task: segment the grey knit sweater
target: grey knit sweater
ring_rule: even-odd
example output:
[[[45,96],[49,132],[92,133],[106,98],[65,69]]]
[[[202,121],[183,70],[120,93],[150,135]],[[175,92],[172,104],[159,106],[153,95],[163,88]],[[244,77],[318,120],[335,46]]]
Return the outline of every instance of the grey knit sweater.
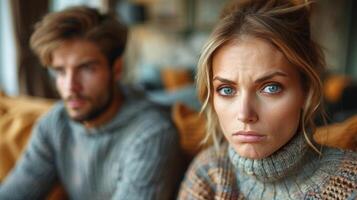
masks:
[[[126,99],[115,118],[107,124],[98,128],[87,129],[82,125],[71,120],[66,113],[63,103],[58,103],[47,115],[42,118],[35,128],[26,151],[12,172],[0,187],[0,200],[43,199],[56,181],[60,181],[71,199],[99,200],[116,199],[122,200],[151,199],[171,199],[180,176],[180,156],[178,140],[178,136],[170,121],[170,117],[159,111],[156,107],[144,100]]]
[[[191,166],[181,187],[179,199],[189,200],[218,199],[228,199],[235,200],[239,199],[258,200],[283,200],[316,199],[347,200],[357,199],[357,154],[352,152],[346,152],[335,149],[328,148],[324,148],[321,157],[308,146],[302,134],[297,134],[289,143],[269,157],[258,160],[244,158],[240,156],[228,145],[223,145],[218,153],[212,148],[205,151],[198,156]]]

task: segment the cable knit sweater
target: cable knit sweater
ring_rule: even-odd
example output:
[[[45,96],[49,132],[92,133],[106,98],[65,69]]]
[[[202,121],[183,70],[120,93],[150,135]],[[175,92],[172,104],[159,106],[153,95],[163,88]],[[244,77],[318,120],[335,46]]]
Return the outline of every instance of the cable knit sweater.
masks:
[[[62,103],[57,104],[37,125],[25,153],[13,171],[0,187],[0,200],[43,199],[56,181],[60,181],[64,187],[70,199],[101,200],[113,199],[126,200],[171,199],[180,178],[180,154],[177,134],[170,120],[169,116],[158,110],[156,106],[146,101],[127,98],[115,118],[101,127],[88,129],[80,124],[73,121],[69,118]]]
[[[210,148],[201,153],[194,161],[190,168],[181,187],[179,199],[242,199],[258,200],[261,199],[268,200],[275,199],[279,200],[294,199],[330,199],[336,200],[349,199],[347,200],[357,199],[357,154],[353,152],[346,152],[335,149],[324,147],[321,157],[306,144],[303,134],[297,134],[289,143],[269,157],[258,160],[249,159],[241,157],[227,144],[222,145],[218,153],[214,148]]]

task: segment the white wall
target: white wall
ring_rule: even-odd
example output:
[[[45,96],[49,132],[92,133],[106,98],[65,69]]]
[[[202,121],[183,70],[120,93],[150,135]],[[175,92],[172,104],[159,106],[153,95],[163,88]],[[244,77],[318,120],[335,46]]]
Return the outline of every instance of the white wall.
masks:
[[[16,55],[15,47],[14,32],[12,24],[10,6],[9,4],[10,0],[0,0],[0,88],[7,94],[13,96],[18,94],[18,86]]]

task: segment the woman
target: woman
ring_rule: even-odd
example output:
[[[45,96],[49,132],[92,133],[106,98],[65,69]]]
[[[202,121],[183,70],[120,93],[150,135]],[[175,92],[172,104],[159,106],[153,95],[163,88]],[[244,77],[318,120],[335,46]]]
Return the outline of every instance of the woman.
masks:
[[[197,84],[204,111],[207,117],[207,139],[211,137],[215,145],[201,153],[192,163],[181,187],[178,199],[344,199],[357,199],[357,158],[356,154],[326,147],[320,148],[311,139],[311,135],[314,131],[314,119],[319,112],[322,95],[320,75],[325,64],[321,51],[311,38],[309,24],[309,2],[300,3],[292,0],[254,0],[248,1],[240,0],[230,5],[225,11],[204,49],[198,65]]]

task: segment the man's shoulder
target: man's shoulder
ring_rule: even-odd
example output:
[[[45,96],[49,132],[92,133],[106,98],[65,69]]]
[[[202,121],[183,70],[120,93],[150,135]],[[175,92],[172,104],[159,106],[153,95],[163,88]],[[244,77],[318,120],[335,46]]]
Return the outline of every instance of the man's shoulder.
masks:
[[[139,116],[146,117],[152,121],[161,122],[166,122],[171,121],[170,109],[172,109],[168,106],[164,106],[148,100],[145,100],[146,109],[142,111],[145,111]]]
[[[171,107],[170,106],[159,104],[161,103],[155,102],[149,98],[146,91],[141,88],[137,86],[129,85],[121,85],[121,90],[120,90],[125,99],[127,106],[131,106],[134,105],[134,107],[139,108],[146,109],[150,109],[150,111],[163,111],[163,110],[167,111]]]
[[[121,109],[126,113],[127,113],[127,117],[131,116],[129,121],[130,123],[139,124],[151,124],[151,126],[171,126],[172,120],[171,121],[170,111],[170,107],[164,106],[151,101],[145,98],[141,98],[143,99],[136,99],[134,100],[130,99],[126,101],[129,103],[124,104],[125,108]]]

